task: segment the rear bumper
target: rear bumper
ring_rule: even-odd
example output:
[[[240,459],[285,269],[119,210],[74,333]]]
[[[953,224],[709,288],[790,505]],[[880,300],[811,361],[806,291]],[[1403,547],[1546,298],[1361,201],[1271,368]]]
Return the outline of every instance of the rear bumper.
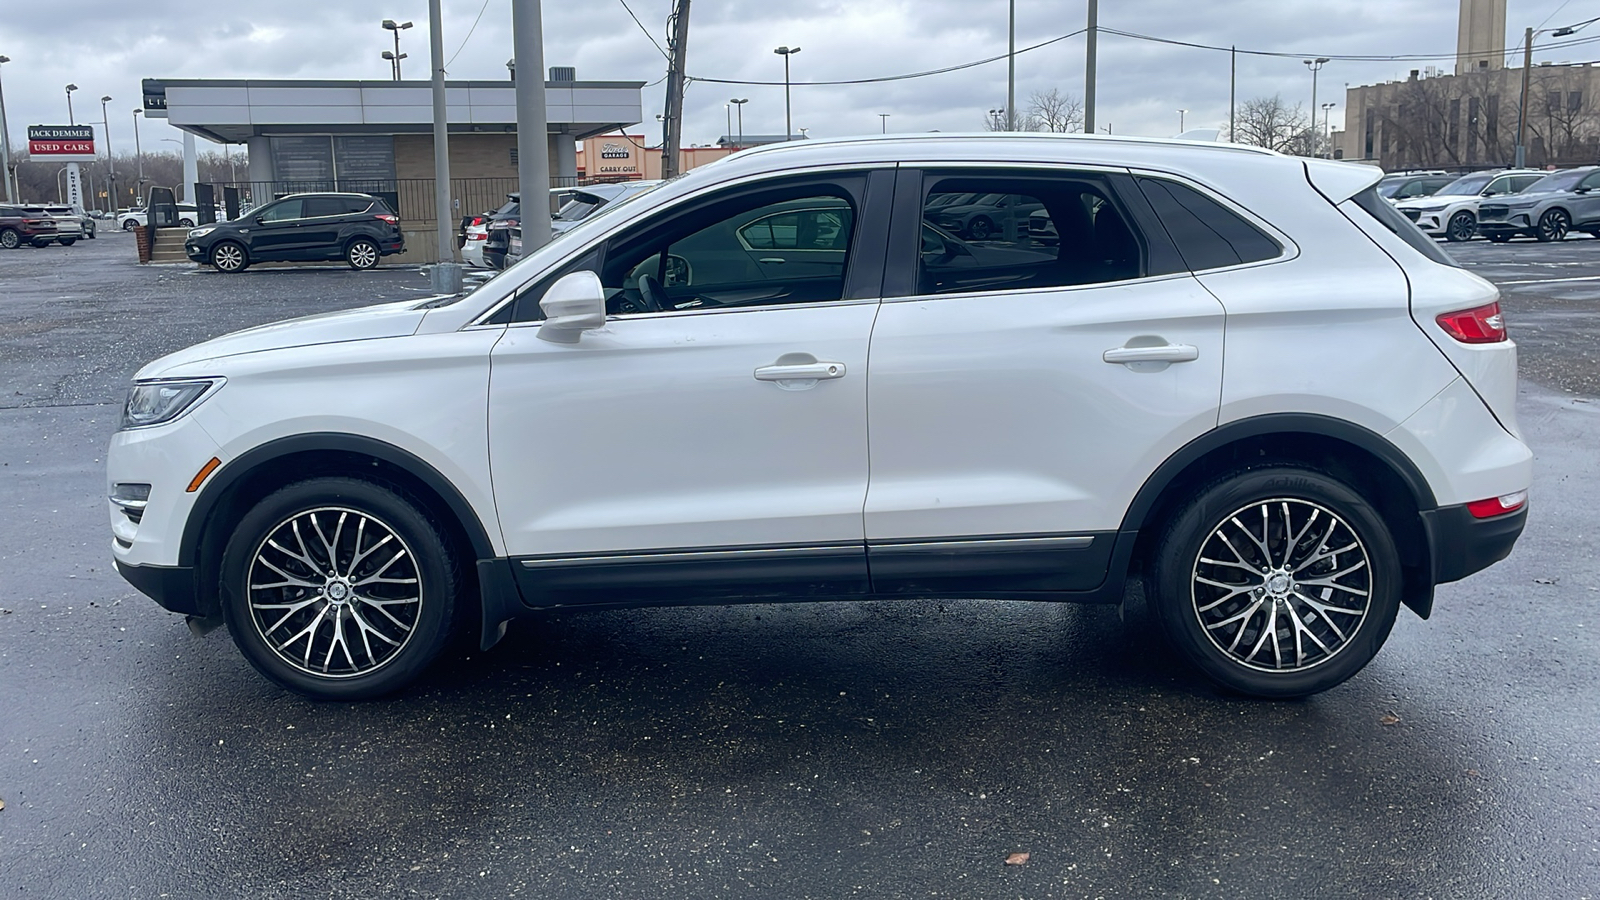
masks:
[[[1486,519],[1478,519],[1472,516],[1464,504],[1425,511],[1420,514],[1430,547],[1434,584],[1460,580],[1506,558],[1510,554],[1526,523],[1528,506],[1513,513]]]

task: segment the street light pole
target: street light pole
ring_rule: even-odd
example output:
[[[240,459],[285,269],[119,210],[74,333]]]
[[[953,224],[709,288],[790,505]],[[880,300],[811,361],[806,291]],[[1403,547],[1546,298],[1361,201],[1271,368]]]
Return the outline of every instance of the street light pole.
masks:
[[[8,203],[17,202],[10,152],[8,127],[6,123],[4,105],[3,84],[0,84],[0,180],[4,181],[5,196]],[[0,66],[10,62],[10,57],[0,55]]]
[[[413,27],[413,22],[398,23],[391,19],[384,19],[381,27],[393,33],[394,41],[394,49],[391,54],[385,52],[384,57],[390,59],[392,63],[393,80],[397,81],[401,80],[401,60],[408,57],[400,52],[400,32]]]
[[[1181,108],[1177,110],[1180,117],[1180,127],[1179,134],[1181,135],[1185,129],[1185,117],[1188,110]]]
[[[876,115],[880,116],[881,126],[881,133],[886,134],[886,129],[887,119],[893,114],[885,114],[881,113]]]
[[[748,98],[735,98],[730,101],[737,108],[738,136],[738,141],[736,145],[736,149],[742,149],[742,140],[743,136],[742,123],[742,113],[743,105],[748,102]]]
[[[790,74],[790,56],[801,51],[801,47],[793,47],[781,46],[773,51],[784,57],[785,75],[785,101],[786,123],[786,142],[793,139],[792,114],[790,96],[791,79]]]
[[[1322,108],[1324,115],[1324,123],[1323,136],[1324,140],[1330,143],[1330,157],[1332,156],[1331,139],[1331,126],[1330,122],[1331,110],[1338,104],[1331,102],[1322,104]]]
[[[136,155],[138,168],[135,195],[136,199],[142,202],[142,189],[145,182],[142,165],[142,147],[138,125],[140,116],[143,112],[142,108],[136,108],[133,112],[133,126],[136,142]],[[113,205],[113,213],[116,205]]]
[[[113,149],[109,131],[109,124],[107,110],[107,105],[113,98],[107,94],[101,97],[102,107],[102,123],[105,136],[108,167],[108,186],[107,190],[108,196],[108,202],[114,206],[116,175]]]
[[[1006,126],[1006,131],[1015,131],[1016,127],[1014,111],[1015,107],[1015,35],[1016,31],[1015,0],[1009,0],[1009,37],[1008,60],[1008,80]]]
[[[1547,29],[1536,30],[1532,28],[1526,28],[1524,40],[1524,61],[1519,109],[1517,135],[1514,159],[1514,166],[1518,168],[1524,167],[1526,159],[1525,135],[1527,123],[1527,111],[1533,40],[1537,34],[1544,33]],[[1553,37],[1569,36],[1590,22],[1585,22],[1578,25],[1549,30]]]
[[[69,84],[65,86],[67,103],[69,110],[69,125],[75,125],[75,119],[73,111],[71,95],[73,91],[78,89],[77,84]]]
[[[1309,60],[1303,60],[1304,64],[1308,66],[1313,76],[1311,112],[1312,119],[1311,138],[1311,155],[1314,157],[1318,156],[1318,147],[1319,143],[1316,130],[1314,126],[1314,119],[1315,113],[1318,108],[1317,95],[1317,78],[1319,70],[1329,61],[1329,58],[1320,57]]]

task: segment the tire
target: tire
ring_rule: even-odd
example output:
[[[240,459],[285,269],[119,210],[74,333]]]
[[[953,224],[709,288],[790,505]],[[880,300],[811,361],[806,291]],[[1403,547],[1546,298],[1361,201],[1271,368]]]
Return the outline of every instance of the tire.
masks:
[[[32,246],[36,248],[43,248],[49,246],[52,241],[48,239],[35,239],[31,241]]]
[[[135,220],[130,218],[130,219],[125,220],[121,227],[125,231],[132,231],[140,224]]]
[[[72,246],[79,239],[74,238],[70,239],[62,239],[58,242],[63,246]]]
[[[367,238],[358,238],[350,243],[347,247],[344,255],[347,263],[351,268],[360,271],[375,268],[381,256],[381,250],[375,242]]]
[[[191,228],[195,227],[195,222],[192,220],[187,218],[183,218],[178,221],[181,226]]]
[[[994,233],[994,223],[986,217],[979,216],[970,221],[967,227],[965,237],[971,240],[984,240]]]
[[[358,700],[390,694],[415,680],[447,644],[453,630],[456,596],[461,584],[459,567],[436,527],[415,503],[384,486],[353,478],[323,477],[292,484],[264,498],[241,519],[229,540],[221,565],[223,613],[234,641],[253,666],[266,677],[289,690],[317,699]]]
[[[208,256],[208,260],[212,266],[220,272],[231,274],[244,271],[250,264],[248,252],[245,247],[233,241],[222,241],[213,246]]]
[[[1512,235],[1501,233],[1494,233],[1492,234],[1487,234],[1486,237],[1490,242],[1500,244],[1506,243],[1510,241]]]
[[[1267,698],[1301,697],[1327,690],[1350,678],[1374,657],[1390,633],[1400,604],[1401,574],[1398,554],[1387,526],[1372,506],[1345,484],[1325,474],[1289,465],[1237,472],[1207,485],[1169,518],[1161,536],[1154,569],[1153,611],[1169,641],[1213,681],[1236,692]]]
[[[1469,241],[1474,237],[1476,230],[1476,219],[1472,212],[1462,211],[1451,217],[1446,227],[1446,239],[1450,242],[1464,242]]]
[[[9,249],[16,249],[22,244],[20,233],[14,229],[10,228],[0,229],[0,248]]]
[[[1571,218],[1565,210],[1558,208],[1554,208],[1547,211],[1539,220],[1535,235],[1536,239],[1541,242],[1553,242],[1563,240],[1571,227]]]

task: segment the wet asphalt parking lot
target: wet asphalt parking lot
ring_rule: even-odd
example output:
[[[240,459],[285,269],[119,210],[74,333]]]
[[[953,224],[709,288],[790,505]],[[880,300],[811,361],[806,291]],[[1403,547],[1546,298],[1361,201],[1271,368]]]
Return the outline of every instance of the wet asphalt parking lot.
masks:
[[[1600,240],[1451,247],[1466,265],[1502,285],[1509,325],[1523,349],[1522,427],[1538,458],[1528,531],[1508,561],[1440,592],[1431,621],[1403,612],[1383,653],[1352,682],[1306,701],[1265,703],[1217,694],[1164,651],[1135,610],[1125,624],[1114,608],[972,601],[686,608],[556,615],[519,623],[495,650],[447,659],[415,689],[390,700],[349,705],[308,702],[258,678],[221,631],[200,639],[117,577],[109,562],[102,462],[129,375],[146,360],[216,334],[284,317],[427,294],[417,270],[257,269],[231,277],[189,267],[137,267],[131,237],[115,233],[68,248],[0,252],[0,802],[0,898],[419,897],[1139,897],[1600,898],[1600,568],[1594,557],[1600,506]]]

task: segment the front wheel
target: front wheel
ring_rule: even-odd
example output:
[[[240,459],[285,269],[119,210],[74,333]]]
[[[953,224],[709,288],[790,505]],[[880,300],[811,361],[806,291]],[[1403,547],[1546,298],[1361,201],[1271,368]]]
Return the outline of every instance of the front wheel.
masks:
[[[348,265],[354,270],[366,270],[374,268],[378,263],[381,254],[378,245],[369,239],[362,238],[354,241],[347,247],[345,257]]]
[[[124,221],[121,227],[125,231],[131,231],[138,227],[139,223],[133,219],[129,219]]]
[[[209,261],[219,272],[228,273],[235,273],[243,270],[248,267],[249,262],[248,255],[243,246],[231,241],[223,241],[214,246],[210,253]]]
[[[987,217],[979,216],[972,220],[967,226],[966,235],[970,240],[985,240],[994,233],[994,224]]]
[[[1390,633],[1401,599],[1400,559],[1386,524],[1369,503],[1345,484],[1314,470],[1283,466],[1240,472],[1209,484],[1169,519],[1159,545],[1155,567],[1155,612],[1165,634],[1186,657],[1217,683],[1242,693],[1269,698],[1300,697],[1332,688],[1354,675],[1373,658]]]
[[[409,500],[386,487],[356,479],[326,476],[290,485],[267,497],[246,514],[235,529],[222,559],[223,611],[236,644],[256,669],[283,687],[314,698],[353,700],[389,694],[414,680],[437,657],[451,633],[460,578],[458,568],[437,527]]]
[[[1463,242],[1471,240],[1476,230],[1476,220],[1472,213],[1463,211],[1458,213],[1449,220],[1446,230],[1446,239],[1451,242]]]
[[[1558,208],[1549,210],[1540,218],[1536,233],[1537,240],[1541,242],[1553,242],[1563,240],[1570,229],[1571,223],[1570,216],[1563,210]]]

